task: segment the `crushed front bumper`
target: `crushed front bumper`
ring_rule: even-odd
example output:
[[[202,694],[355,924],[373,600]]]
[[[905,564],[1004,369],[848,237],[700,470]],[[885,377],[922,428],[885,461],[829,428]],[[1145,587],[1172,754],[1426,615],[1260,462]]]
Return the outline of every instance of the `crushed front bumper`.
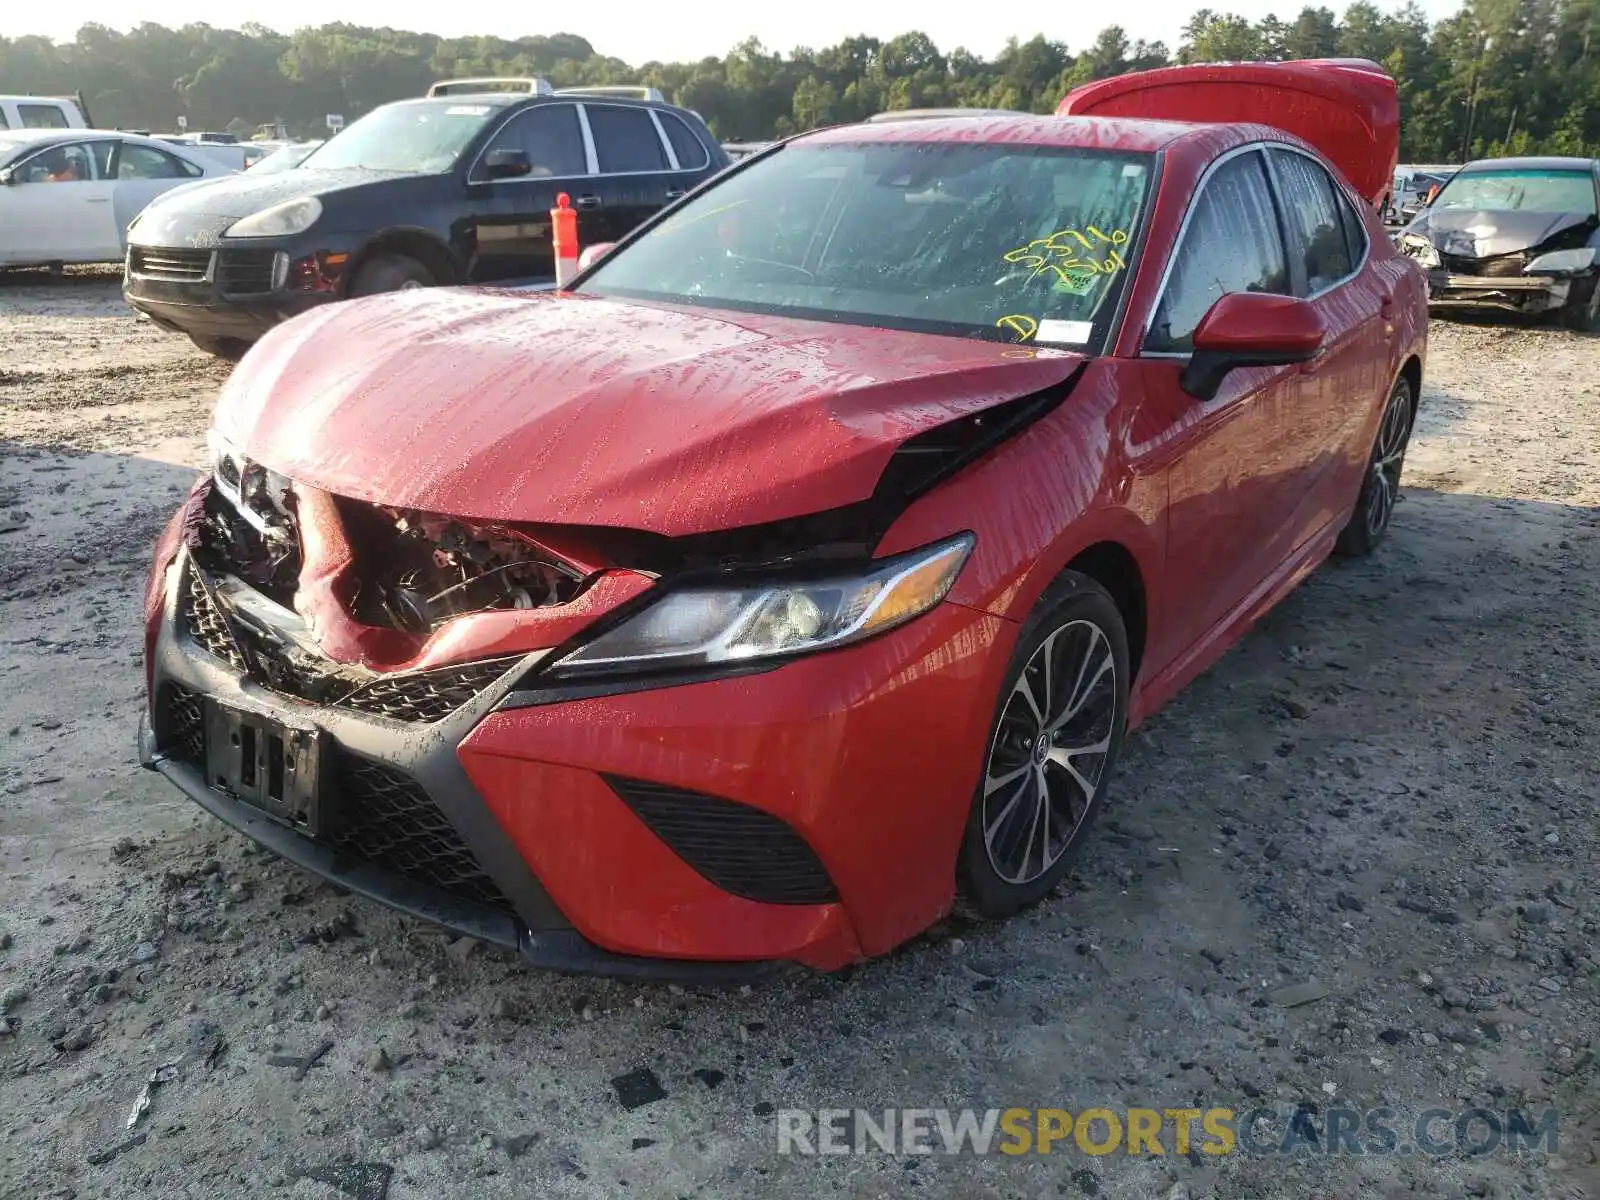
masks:
[[[439,720],[409,721],[299,699],[262,688],[218,650],[187,606],[187,554],[180,551],[165,573],[151,656],[149,712],[140,736],[141,759],[218,818],[310,871],[400,910],[515,950],[541,967],[626,977],[735,979],[785,961],[827,971],[884,951],[920,931],[950,908],[955,857],[980,767],[992,709],[1015,626],[950,602],[882,638],[757,673],[675,686],[555,689],[520,686],[543,652],[505,661],[476,695]],[[208,780],[205,705],[218,703],[272,721],[313,726],[331,742],[337,815],[314,834],[276,819]]]
[[[1457,274],[1436,270],[1429,272],[1429,305],[1437,309],[1482,309],[1534,314],[1560,309],[1567,303],[1571,285],[1570,280],[1540,276],[1486,276]]]

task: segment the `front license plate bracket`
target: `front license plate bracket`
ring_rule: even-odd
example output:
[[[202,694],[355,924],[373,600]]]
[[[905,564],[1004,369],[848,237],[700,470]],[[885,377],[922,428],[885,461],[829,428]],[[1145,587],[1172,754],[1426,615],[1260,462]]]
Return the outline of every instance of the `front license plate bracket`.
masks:
[[[206,706],[206,783],[278,821],[312,836],[321,834],[325,737],[318,728],[283,721],[208,699]]]

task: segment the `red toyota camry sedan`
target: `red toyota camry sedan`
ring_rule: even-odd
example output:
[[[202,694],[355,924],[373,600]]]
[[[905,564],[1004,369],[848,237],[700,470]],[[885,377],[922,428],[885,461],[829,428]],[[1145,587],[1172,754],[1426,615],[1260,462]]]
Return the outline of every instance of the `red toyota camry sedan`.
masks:
[[[1371,207],[1393,174],[1394,83],[1369,63],[1177,68],[1085,89],[1053,116],[972,117],[834,128],[784,142],[733,167],[609,250],[562,292],[427,289],[327,306],[277,328],[247,355],[221,393],[212,434],[213,462],[160,539],[145,601],[149,698],[140,757],[213,814],[292,861],[381,902],[512,948],[544,966],[626,974],[704,974],[787,960],[826,970],[890,950],[957,903],[998,918],[1040,901],[1061,878],[1103,800],[1123,738],[1331,553],[1367,554],[1389,526],[1426,352],[1426,296],[1420,271],[1391,248]]]

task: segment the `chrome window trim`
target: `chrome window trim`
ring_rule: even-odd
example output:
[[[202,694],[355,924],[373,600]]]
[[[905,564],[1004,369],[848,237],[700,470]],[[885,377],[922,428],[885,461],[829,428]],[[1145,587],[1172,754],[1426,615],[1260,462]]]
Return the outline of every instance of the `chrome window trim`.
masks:
[[[1317,156],[1289,143],[1270,141],[1255,141],[1229,150],[1212,161],[1197,181],[1173,244],[1173,250],[1165,263],[1157,290],[1139,331],[1139,349],[1135,357],[1161,359],[1188,359],[1191,352],[1145,351],[1144,344],[1149,335],[1152,322],[1166,295],[1174,265],[1183,248],[1198,202],[1216,171],[1225,164],[1248,153],[1261,152],[1263,168],[1276,205],[1282,206],[1281,185],[1267,149],[1279,149],[1306,157],[1326,173],[1328,169]],[[1353,280],[1371,259],[1372,243],[1363,218],[1361,222],[1365,238],[1365,252],[1350,273],[1303,299],[1316,300]],[[1338,179],[1330,175],[1337,193],[1343,190]],[[1287,262],[1292,250],[1285,239],[1284,250]]]
[[[586,104],[574,101],[574,106],[577,112],[584,148],[587,177],[591,178],[600,176],[597,148],[588,117]]]
[[[650,108],[649,114],[659,140],[665,152],[669,166],[675,172],[682,170],[676,151],[666,133],[665,126],[656,110]]]

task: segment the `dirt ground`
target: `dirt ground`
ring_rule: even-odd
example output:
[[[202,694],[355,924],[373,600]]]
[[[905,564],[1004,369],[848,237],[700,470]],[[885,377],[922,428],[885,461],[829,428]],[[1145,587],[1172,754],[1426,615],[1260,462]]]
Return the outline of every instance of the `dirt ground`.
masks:
[[[1600,838],[1595,815],[1600,782],[1600,599],[1600,340],[1554,330],[1436,322],[1418,430],[1390,543],[1371,561],[1325,567],[1128,745],[1105,820],[1060,896],[1008,926],[944,928],[888,959],[846,973],[716,991],[550,977],[334,890],[259,852],[135,764],[141,578],[151,539],[193,476],[223,367],[129,315],[109,274],[0,278],[0,1009],[0,1196],[9,1197],[823,1197],[1203,1197],[1600,1196]],[[1046,1156],[779,1156],[772,1107],[1289,1107],[1560,1111],[1555,1156],[1175,1156],[1091,1156],[1067,1145]],[[665,1095],[628,1109],[614,1080],[643,1069]],[[126,1119],[149,1074],[176,1063],[131,1132]]]

